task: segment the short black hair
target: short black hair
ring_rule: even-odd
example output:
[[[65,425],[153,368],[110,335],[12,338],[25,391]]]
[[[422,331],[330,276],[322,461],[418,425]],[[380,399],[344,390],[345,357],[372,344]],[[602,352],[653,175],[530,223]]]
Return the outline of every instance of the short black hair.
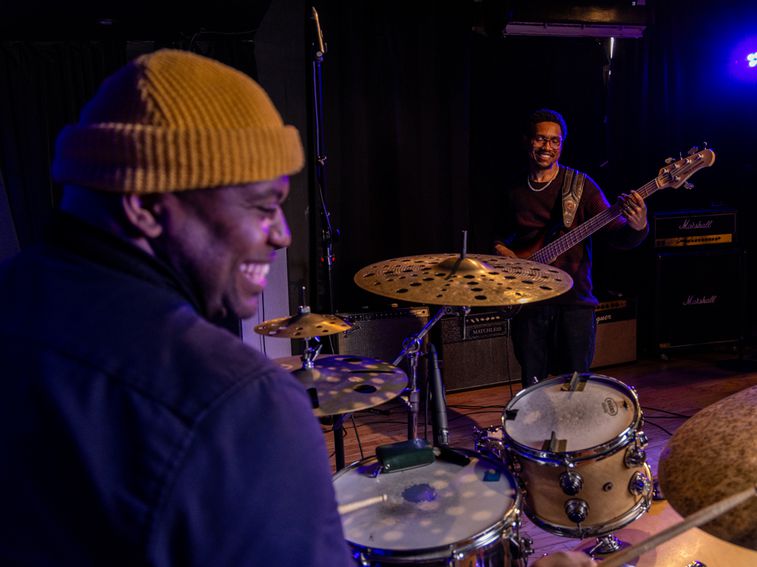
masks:
[[[526,126],[527,130],[526,135],[532,135],[536,124],[543,122],[553,122],[558,124],[561,129],[563,139],[567,138],[567,125],[562,115],[557,111],[545,108],[541,108],[532,112],[529,117]]]

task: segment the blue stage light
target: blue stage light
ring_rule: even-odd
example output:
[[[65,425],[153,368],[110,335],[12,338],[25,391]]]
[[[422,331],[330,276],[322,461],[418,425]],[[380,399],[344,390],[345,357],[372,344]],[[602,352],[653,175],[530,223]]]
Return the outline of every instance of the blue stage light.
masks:
[[[757,36],[752,36],[739,41],[735,46],[731,52],[731,59],[730,70],[731,74],[735,79],[753,82],[757,82]]]

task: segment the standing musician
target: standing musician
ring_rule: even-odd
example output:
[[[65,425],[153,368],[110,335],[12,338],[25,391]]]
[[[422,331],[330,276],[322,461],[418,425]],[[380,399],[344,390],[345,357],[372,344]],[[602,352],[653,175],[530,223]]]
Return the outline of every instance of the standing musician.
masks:
[[[4,388],[0,401],[0,502],[0,564],[32,566],[301,566],[345,567],[353,564],[338,514],[324,439],[304,389],[294,377],[215,323],[229,314],[244,318],[254,315],[275,251],[290,244],[290,234],[281,206],[289,191],[288,176],[301,170],[304,160],[298,131],[284,123],[263,89],[246,75],[210,59],[176,50],[162,50],[133,60],[107,79],[82,112],[79,123],[64,129],[57,140],[52,175],[65,185],[61,206],[44,242],[0,265],[0,374]],[[577,567],[594,565],[583,553],[557,553],[535,562],[538,567]]]
[[[556,236],[573,229],[610,207],[606,197],[594,181],[585,174],[559,164],[559,160],[567,134],[567,126],[562,116],[554,110],[540,109],[529,115],[524,138],[528,159],[528,173],[508,191],[504,222],[500,233],[509,236],[495,242],[495,251],[501,255],[527,258]],[[553,265],[567,272],[574,279],[574,286],[569,292],[542,303],[524,306],[513,320],[513,341],[515,353],[522,369],[521,381],[524,388],[532,385],[552,374],[588,371],[594,355],[595,335],[595,308],[599,302],[592,292],[592,252],[591,239],[587,238],[557,257]],[[603,229],[612,246],[625,250],[641,243],[648,233],[646,206],[643,199],[636,191],[619,196],[623,214]]]

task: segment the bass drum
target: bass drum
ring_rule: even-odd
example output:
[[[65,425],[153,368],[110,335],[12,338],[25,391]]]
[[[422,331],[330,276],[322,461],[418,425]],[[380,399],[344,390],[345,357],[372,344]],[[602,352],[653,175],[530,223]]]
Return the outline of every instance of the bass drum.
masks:
[[[577,374],[561,376],[541,382],[516,394],[506,407],[502,417],[504,443],[510,465],[525,492],[525,510],[530,519],[541,528],[559,535],[578,538],[606,535],[633,521],[650,508],[652,500],[652,474],[646,463],[646,437],[641,430],[642,412],[635,392],[618,380],[603,375]]]
[[[365,459],[337,473],[334,478],[334,485],[345,536],[352,549],[357,564],[365,566],[404,565],[474,567],[525,567],[528,545],[519,538],[520,514],[520,497],[514,480],[504,465],[469,450],[454,449],[455,459],[438,458],[430,464],[388,473],[380,473],[380,465],[375,457]]]

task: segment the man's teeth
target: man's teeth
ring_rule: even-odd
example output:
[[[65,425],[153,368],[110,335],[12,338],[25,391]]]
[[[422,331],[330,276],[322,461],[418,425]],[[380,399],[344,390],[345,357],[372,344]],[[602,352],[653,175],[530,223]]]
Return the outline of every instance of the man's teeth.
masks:
[[[270,269],[270,265],[266,263],[245,263],[240,265],[240,271],[250,280],[255,283],[263,283]]]

